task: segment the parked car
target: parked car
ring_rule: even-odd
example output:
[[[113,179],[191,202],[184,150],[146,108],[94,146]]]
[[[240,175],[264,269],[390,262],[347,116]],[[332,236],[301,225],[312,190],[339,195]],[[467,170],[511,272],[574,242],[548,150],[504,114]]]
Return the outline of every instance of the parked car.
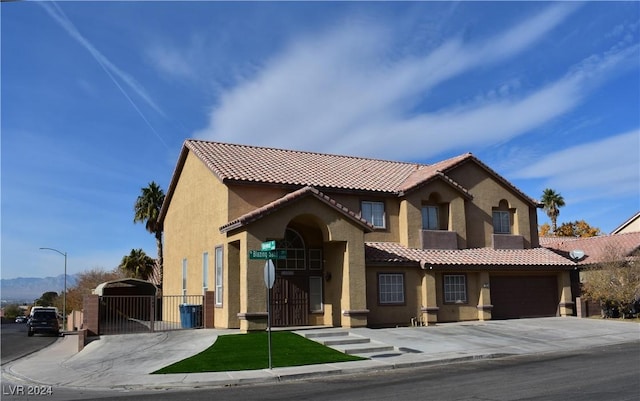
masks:
[[[56,312],[52,310],[36,310],[32,315],[27,322],[27,332],[29,337],[33,336],[36,333],[47,333],[57,335],[59,335],[60,326]]]
[[[15,320],[15,323],[25,323],[27,322],[27,318],[24,316],[17,316]]]

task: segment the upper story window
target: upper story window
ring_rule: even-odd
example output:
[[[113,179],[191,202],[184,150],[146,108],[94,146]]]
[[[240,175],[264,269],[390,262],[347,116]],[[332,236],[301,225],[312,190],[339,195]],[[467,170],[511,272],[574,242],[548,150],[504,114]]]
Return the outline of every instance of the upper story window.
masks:
[[[372,224],[374,228],[385,228],[385,217],[384,202],[363,201],[361,205],[361,215],[363,219]]]
[[[510,213],[507,211],[493,211],[493,221],[494,233],[499,234],[510,234]]]
[[[422,207],[422,230],[439,230],[439,215],[438,206],[433,206],[427,205]]]
[[[511,234],[511,216],[515,209],[510,209],[507,201],[503,199],[499,202],[499,206],[492,211],[494,234]]]

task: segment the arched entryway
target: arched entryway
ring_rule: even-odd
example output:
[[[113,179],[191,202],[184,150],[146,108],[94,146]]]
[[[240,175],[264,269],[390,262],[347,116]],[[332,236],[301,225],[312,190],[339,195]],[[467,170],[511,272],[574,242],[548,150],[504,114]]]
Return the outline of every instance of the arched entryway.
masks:
[[[276,245],[277,249],[286,249],[287,259],[276,261],[276,278],[272,292],[271,304],[272,318],[272,326],[277,327],[310,325],[310,314],[323,314],[323,240],[322,233],[317,226],[293,222],[286,228],[283,239],[277,240]]]

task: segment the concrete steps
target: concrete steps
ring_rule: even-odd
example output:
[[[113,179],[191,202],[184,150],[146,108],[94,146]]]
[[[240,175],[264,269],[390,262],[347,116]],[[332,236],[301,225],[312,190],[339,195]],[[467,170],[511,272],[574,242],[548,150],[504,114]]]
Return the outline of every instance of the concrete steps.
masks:
[[[369,338],[353,334],[345,330],[336,330],[324,329],[315,331],[302,331],[297,333],[304,337],[349,355],[359,355],[364,354],[369,355],[384,352],[394,351],[394,347],[386,344],[370,340]]]

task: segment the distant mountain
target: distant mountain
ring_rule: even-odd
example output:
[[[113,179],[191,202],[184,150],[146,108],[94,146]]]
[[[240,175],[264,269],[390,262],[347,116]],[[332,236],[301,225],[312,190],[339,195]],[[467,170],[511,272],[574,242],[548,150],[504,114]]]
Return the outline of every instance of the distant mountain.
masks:
[[[61,293],[64,288],[64,273],[55,277],[35,278],[0,279],[0,289],[1,287],[0,298],[4,301],[22,301],[31,302],[39,297],[44,293],[50,291]],[[77,275],[67,275],[67,289],[76,284],[77,280]]]

